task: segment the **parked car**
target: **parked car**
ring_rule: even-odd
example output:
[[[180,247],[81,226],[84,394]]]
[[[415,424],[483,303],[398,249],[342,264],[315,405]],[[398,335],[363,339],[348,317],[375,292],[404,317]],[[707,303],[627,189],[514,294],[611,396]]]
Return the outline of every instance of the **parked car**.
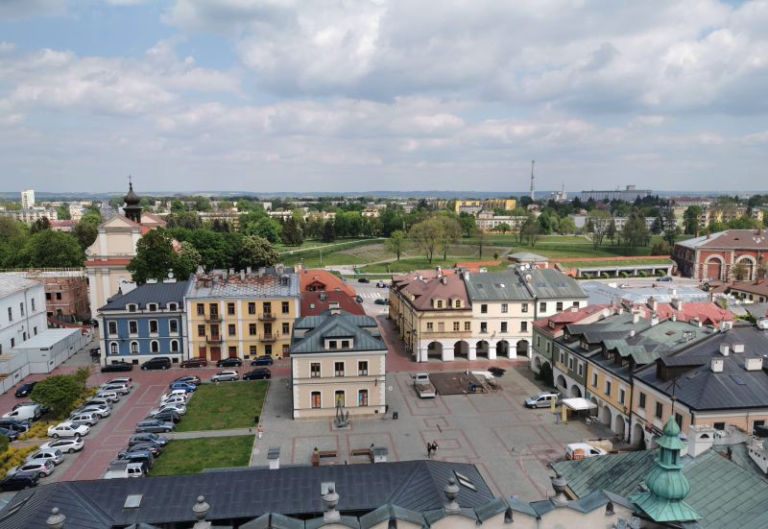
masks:
[[[186,413],[187,409],[185,404],[181,403],[172,403],[170,404],[166,404],[150,410],[149,414],[152,415],[164,411],[168,410],[173,411],[177,413],[182,416]]]
[[[274,361],[272,357],[267,355],[256,358],[251,362],[251,366],[269,366],[273,365]]]
[[[239,374],[235,371],[227,370],[225,371],[220,371],[211,377],[211,382],[218,382],[235,381],[239,380]]]
[[[137,451],[131,452],[121,451],[118,455],[118,460],[123,460],[136,463],[141,463],[145,465],[146,470],[151,469],[154,463],[154,458],[150,452],[145,450],[146,451]]]
[[[170,369],[172,364],[170,358],[166,357],[156,357],[147,361],[141,365],[141,370],[155,370],[159,369],[164,370]]]
[[[160,407],[164,407],[170,404],[180,404],[186,406],[187,402],[186,397],[175,395],[162,402],[161,400]]]
[[[607,454],[606,450],[592,446],[590,443],[573,443],[566,446],[566,458],[569,460],[579,460]]]
[[[358,294],[355,299],[359,303],[363,303],[364,300],[362,296]]]
[[[18,398],[23,398],[29,396],[37,383],[36,381],[34,382],[30,382],[22,385],[16,390],[15,395]]]
[[[112,402],[106,399],[94,396],[94,397],[85,402],[83,406],[105,406],[111,410],[112,408]]]
[[[96,397],[104,399],[113,403],[120,401],[120,394],[115,391],[108,391],[102,390],[97,393]]]
[[[10,418],[17,419],[21,421],[32,421],[38,419],[42,414],[42,406],[35,404],[27,404],[25,405],[16,407],[11,411],[3,415],[2,418]]]
[[[138,444],[131,445],[125,450],[121,451],[118,455],[118,459],[122,459],[122,454],[133,452],[138,452],[147,451],[151,453],[153,457],[157,458],[161,455],[162,451],[162,447],[151,443],[136,443]]]
[[[111,413],[111,408],[104,405],[87,404],[78,408],[71,413],[70,416],[71,417],[77,414],[84,413],[93,413],[99,416],[100,419],[106,417],[108,417]]]
[[[48,476],[54,471],[55,465],[50,460],[37,460],[39,461],[26,462],[8,471],[8,475],[13,475],[21,473],[24,474],[33,474],[41,478]]]
[[[358,280],[359,283],[370,283],[370,280],[368,278],[364,277],[360,278]]]
[[[140,433],[134,435],[129,439],[128,444],[129,446],[142,443],[151,443],[161,447],[167,446],[168,439],[155,433]]]
[[[665,276],[658,278],[657,282],[658,281],[661,282],[671,282],[675,279],[673,277],[669,276]]]
[[[197,386],[199,386],[202,382],[201,377],[194,375],[186,375],[188,376],[183,376],[176,379],[171,383],[183,382]]]
[[[1,427],[0,428],[0,436],[3,436],[9,439],[9,441],[13,441],[17,440],[20,435],[20,433],[16,431]]]
[[[387,284],[383,281],[378,281],[376,285],[379,288],[387,288]]]
[[[206,358],[202,357],[198,357],[194,358],[190,358],[182,361],[179,367],[186,368],[203,367],[207,367],[208,362]]]
[[[374,303],[378,305],[386,305],[388,304],[388,300],[384,298],[379,298],[375,299]]]
[[[29,429],[29,423],[15,419],[11,418],[4,418],[0,420],[0,428],[4,428],[21,434],[27,432]]]
[[[148,419],[139,422],[135,428],[136,433],[167,433],[172,432],[174,428],[174,424],[170,422],[165,422],[152,419]]]
[[[271,373],[269,369],[265,368],[259,368],[251,371],[243,375],[242,380],[256,380],[271,379]]]
[[[127,372],[133,370],[133,364],[123,361],[113,361],[101,367],[101,373],[116,372]]]
[[[51,461],[55,465],[60,464],[63,460],[63,454],[59,449],[55,448],[50,448],[48,449],[41,449],[28,456],[26,459],[26,462],[40,461]]]
[[[243,362],[240,358],[234,357],[222,359],[216,362],[216,368],[229,367],[241,367]]]
[[[101,386],[101,391],[105,392],[109,391],[113,391],[121,395],[125,395],[129,394],[131,389],[128,385],[119,383],[112,383],[106,384]]]
[[[103,479],[127,478],[136,477],[142,477],[145,475],[144,466],[142,463],[132,462],[125,460],[120,460],[111,462],[106,473],[104,474]]]
[[[94,426],[100,420],[100,416],[95,412],[81,412],[70,417],[70,421],[75,424],[84,424],[88,426]]]
[[[68,453],[70,454],[81,450],[84,446],[84,440],[81,438],[70,438],[68,439],[60,439],[48,442],[44,444],[40,447],[41,450],[48,449],[57,449],[64,453]]]
[[[525,401],[525,406],[529,408],[545,408],[550,407],[553,400],[557,402],[559,394],[551,392],[542,392],[534,396],[533,396]]]
[[[64,437],[73,437],[78,438],[87,435],[91,428],[83,424],[77,424],[67,421],[56,425],[50,426],[48,430],[48,436],[56,439]]]
[[[178,390],[180,389],[185,391],[188,393],[192,393],[197,390],[197,386],[186,382],[174,382],[170,387],[171,390]]]
[[[0,491],[15,491],[22,490],[37,486],[39,478],[39,474],[29,474],[20,473],[8,476],[0,482]]]
[[[174,411],[169,409],[165,409],[152,414],[146,418],[147,420],[152,419],[161,421],[166,422],[171,422],[175,424],[181,421],[181,415]]]
[[[170,389],[168,392],[161,396],[161,400],[160,401],[162,405],[175,397],[181,398],[181,402],[186,402],[190,396],[186,390],[182,389]]]
[[[107,384],[121,384],[126,385],[130,388],[134,387],[133,386],[133,379],[130,377],[117,377],[119,378],[114,378],[108,381]]]

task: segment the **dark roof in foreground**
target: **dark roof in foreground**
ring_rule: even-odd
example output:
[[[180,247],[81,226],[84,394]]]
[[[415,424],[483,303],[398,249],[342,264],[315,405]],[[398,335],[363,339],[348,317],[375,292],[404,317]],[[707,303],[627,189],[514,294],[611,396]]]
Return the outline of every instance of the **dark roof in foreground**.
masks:
[[[290,354],[309,354],[329,352],[360,351],[386,351],[387,347],[381,336],[375,320],[368,316],[353,315],[342,311],[335,314],[331,310],[321,315],[302,318],[295,322]],[[352,346],[345,350],[326,350],[325,345],[325,339],[343,339],[348,338],[353,340]]]
[[[137,287],[133,290],[122,295],[112,297],[105,306],[102,307],[98,310],[125,310],[128,304],[137,304],[139,309],[143,311],[149,303],[157,303],[160,309],[164,309],[168,303],[177,303],[179,308],[183,308],[184,296],[189,285],[189,281],[179,281],[175,282],[167,282],[147,283]]]
[[[141,523],[160,524],[194,521],[192,509],[197,496],[203,494],[212,508],[206,520],[251,520],[269,512],[295,517],[307,518],[322,515],[321,483],[333,482],[340,497],[339,510],[343,513],[363,513],[373,511],[386,504],[393,504],[403,509],[419,512],[441,509],[445,502],[444,487],[457,471],[469,478],[477,491],[461,486],[457,502],[464,508],[483,507],[495,498],[474,464],[431,461],[409,461],[363,465],[285,467],[278,470],[255,468],[211,472],[185,476],[103,480],[55,483],[20,492],[0,514],[0,526],[4,529],[46,529],[45,521],[54,507],[58,507],[67,517],[66,529],[92,529]],[[141,495],[140,507],[133,509],[123,508],[128,495]],[[4,519],[5,514],[21,501],[26,503],[13,514]]]

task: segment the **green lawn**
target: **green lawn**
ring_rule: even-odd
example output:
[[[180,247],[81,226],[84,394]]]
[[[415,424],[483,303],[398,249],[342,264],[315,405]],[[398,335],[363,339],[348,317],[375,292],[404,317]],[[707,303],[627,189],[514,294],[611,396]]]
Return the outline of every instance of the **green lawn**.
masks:
[[[433,269],[439,266],[446,268],[451,268],[458,262],[476,261],[481,259],[475,258],[469,258],[466,256],[453,256],[449,255],[447,260],[443,260],[441,255],[436,257],[431,264],[425,257],[415,257],[403,258],[399,261],[393,261],[386,264],[370,265],[359,269],[360,273],[405,273],[417,270]],[[506,270],[508,263],[502,261],[501,265],[493,267],[488,267],[489,271]],[[484,252],[483,261],[487,261],[494,260],[491,252]],[[498,259],[503,261],[502,256]]]
[[[186,440],[174,440],[169,443],[160,457],[155,460],[154,466],[150,473],[152,477],[196,474],[208,469],[236,467],[245,467],[249,466],[255,436],[248,435],[244,436],[194,439]]]
[[[204,384],[199,387],[190,401],[187,412],[176,428],[176,432],[182,432],[244,428],[253,427],[255,417],[260,414],[270,382],[258,381],[248,381],[246,382],[229,382],[218,385],[212,384]]]

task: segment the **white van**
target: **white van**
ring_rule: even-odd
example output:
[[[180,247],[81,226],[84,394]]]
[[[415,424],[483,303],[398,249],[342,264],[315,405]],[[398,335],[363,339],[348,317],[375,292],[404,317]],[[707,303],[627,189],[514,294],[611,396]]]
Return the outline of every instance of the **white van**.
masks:
[[[106,473],[104,474],[103,479],[127,478],[136,477],[142,477],[144,474],[142,463],[134,463],[126,461],[115,461],[110,464]]]
[[[11,418],[23,421],[32,421],[38,419],[42,414],[42,409],[40,405],[36,404],[30,404],[28,405],[20,406],[12,411],[4,414],[2,418]]]
[[[547,408],[551,406],[554,401],[556,404],[559,398],[559,393],[549,392],[543,392],[533,396],[525,401],[525,406],[529,408]]]

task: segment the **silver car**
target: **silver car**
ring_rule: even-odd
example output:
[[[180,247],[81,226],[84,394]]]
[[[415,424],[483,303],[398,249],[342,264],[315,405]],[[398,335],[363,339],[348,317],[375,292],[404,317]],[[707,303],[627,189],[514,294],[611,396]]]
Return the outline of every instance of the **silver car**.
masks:
[[[60,439],[48,442],[44,444],[40,447],[40,450],[52,449],[56,449],[66,453],[71,454],[80,450],[84,447],[84,440],[81,438],[71,438],[67,439]]]
[[[59,449],[55,448],[50,448],[48,449],[41,449],[26,458],[26,462],[51,461],[55,465],[60,464],[63,460],[63,454]]]
[[[226,371],[221,371],[217,373],[211,377],[211,382],[217,383],[215,382],[235,381],[239,380],[239,376],[236,371],[228,370],[224,370]]]

